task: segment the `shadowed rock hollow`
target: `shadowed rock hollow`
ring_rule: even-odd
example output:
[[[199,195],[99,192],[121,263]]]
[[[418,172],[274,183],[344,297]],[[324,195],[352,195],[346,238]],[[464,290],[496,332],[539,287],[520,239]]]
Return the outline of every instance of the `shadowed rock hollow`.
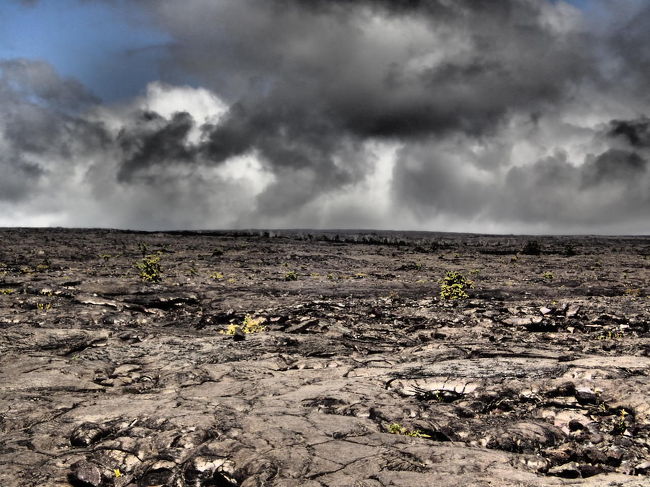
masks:
[[[649,310],[650,240],[642,238],[538,238],[406,233],[146,233],[107,231],[0,229],[0,485],[5,486],[425,486],[638,486],[650,484]],[[466,299],[441,300],[441,280],[451,270],[475,282]],[[154,278],[143,282],[141,272]]]

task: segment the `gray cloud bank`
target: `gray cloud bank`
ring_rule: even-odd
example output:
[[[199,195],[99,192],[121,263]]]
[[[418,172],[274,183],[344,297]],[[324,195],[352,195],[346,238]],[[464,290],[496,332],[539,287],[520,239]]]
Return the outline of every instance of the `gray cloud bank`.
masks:
[[[650,126],[647,85],[650,78],[650,7],[632,1],[627,10],[614,10],[614,2],[595,0],[590,16],[563,2],[539,0],[217,0],[143,0],[139,3],[174,39],[168,69],[189,74],[199,87],[152,84],[142,96],[106,107],[77,82],[60,77],[47,63],[31,60],[0,61],[0,196],[1,224],[47,224],[143,228],[304,227],[406,228],[457,231],[650,233]]]

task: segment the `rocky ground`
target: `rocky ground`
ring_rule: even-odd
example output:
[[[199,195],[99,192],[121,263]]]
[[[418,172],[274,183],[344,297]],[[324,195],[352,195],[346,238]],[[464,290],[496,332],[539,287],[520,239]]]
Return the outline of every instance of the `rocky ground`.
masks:
[[[107,231],[0,229],[0,485],[5,486],[486,486],[650,486],[650,238],[537,238],[431,234],[271,233],[143,233]],[[440,299],[441,281],[449,270],[474,281],[465,299]]]

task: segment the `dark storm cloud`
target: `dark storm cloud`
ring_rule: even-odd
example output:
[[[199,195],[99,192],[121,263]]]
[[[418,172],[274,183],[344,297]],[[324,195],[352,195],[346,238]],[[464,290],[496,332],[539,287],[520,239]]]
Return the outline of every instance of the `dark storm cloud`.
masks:
[[[632,147],[639,148],[650,148],[650,119],[646,117],[641,117],[643,118],[632,120],[613,120],[610,124],[609,136],[614,137],[619,137],[628,142]]]
[[[324,191],[357,181],[363,175],[364,157],[357,147],[359,143],[335,127],[318,112],[313,113],[314,106],[296,106],[293,99],[279,97],[250,105],[243,102],[235,104],[222,122],[215,126],[204,126],[203,130],[209,134],[207,140],[200,148],[201,157],[213,163],[218,163],[254,150],[258,155],[279,178],[276,185],[261,195],[259,209],[263,212],[285,212],[293,206],[302,204]],[[337,159],[343,157],[347,160],[344,165],[337,165]],[[296,184],[307,185],[297,192]],[[300,173],[299,180],[293,178]]]
[[[20,188],[21,178],[43,178],[47,171],[38,156],[97,161],[84,176],[97,195],[104,194],[106,186],[152,196],[147,204],[173,210],[171,202],[183,201],[189,177],[193,184],[188,204],[214,200],[208,184],[216,184],[228,199],[218,201],[225,209],[233,198],[225,188],[234,181],[232,161],[254,158],[256,193],[252,205],[232,208],[236,224],[271,221],[291,227],[299,214],[302,222],[323,221],[334,227],[339,220],[326,220],[331,201],[346,201],[329,214],[366,214],[386,226],[425,225],[435,217],[473,222],[484,220],[511,229],[522,223],[543,223],[550,230],[583,222],[596,228],[602,219],[636,219],[650,210],[647,193],[650,151],[647,82],[650,75],[647,48],[650,8],[637,9],[636,16],[611,11],[611,24],[593,29],[578,10],[561,1],[529,0],[202,0],[141,0],[138,4],[174,39],[164,72],[181,73],[228,105],[223,114],[202,119],[180,103],[158,113],[141,99],[122,111],[109,107],[100,117],[97,102],[80,84],[60,77],[46,64],[15,61],[0,64],[0,90],[6,122],[1,129],[15,158],[1,160],[12,167],[12,188]],[[392,178],[384,176],[378,201],[364,200],[361,191],[376,174],[381,151],[395,150]],[[131,4],[116,2],[127,16]]]
[[[385,13],[403,15],[418,14],[433,17],[437,22],[450,18],[457,20],[459,15],[466,13],[476,14],[482,12],[488,12],[491,18],[507,18],[523,5],[527,9],[531,7],[530,2],[527,6],[524,2],[513,0],[506,0],[498,2],[491,0],[458,0],[454,1],[440,0],[273,0],[278,4],[286,8],[297,5],[303,8],[321,12],[326,11],[331,12],[340,9],[358,8],[360,6],[372,8]]]
[[[144,112],[139,116],[135,125],[121,130],[117,138],[117,142],[123,151],[124,159],[117,176],[118,181],[122,182],[131,180],[136,173],[148,168],[153,164],[162,164],[168,161],[184,163],[192,162],[195,158],[195,150],[187,141],[188,135],[195,123],[191,115],[186,112],[178,112],[174,114],[171,120],[167,120],[155,112]]]
[[[181,8],[163,1],[164,20],[180,40],[176,47],[177,59],[217,90],[229,87],[235,100],[244,100],[255,117],[272,111],[272,123],[298,126],[300,136],[313,126],[361,137],[409,138],[459,130],[479,134],[492,131],[502,118],[515,110],[535,111],[564,97],[570,84],[591,73],[589,50],[582,35],[572,33],[560,35],[544,24],[544,2],[505,0],[500,2],[470,1],[336,1],[242,0],[199,4],[190,20],[186,14],[170,15]],[[321,119],[304,127],[306,117]],[[412,39],[409,28],[419,30]],[[265,129],[256,119],[256,128]]]
[[[177,63],[234,105],[227,117],[210,132],[200,154],[217,164],[234,156],[255,151],[278,177],[275,188],[268,188],[261,209],[297,207],[331,189],[362,181],[371,165],[361,149],[363,141],[378,139],[408,143],[433,136],[445,137],[458,132],[478,137],[496,133],[501,123],[516,112],[537,113],[563,102],[584,77],[594,75],[588,41],[580,31],[564,30],[553,24],[554,7],[549,3],[518,0],[488,1],[371,1],[240,0],[215,2],[195,1],[190,8],[175,1],[148,2],[162,24],[178,40],[173,49]],[[285,181],[293,185],[290,168],[309,176],[300,183],[311,185],[299,194],[286,191]]]
[[[569,161],[566,153],[560,150],[529,165],[510,168],[503,174],[490,177],[476,177],[470,166],[458,164],[456,151],[463,155],[463,147],[442,147],[434,143],[427,143],[402,150],[395,172],[394,189],[396,199],[403,201],[419,215],[443,214],[462,219],[476,219],[504,224],[541,224],[556,231],[569,231],[576,228],[583,229],[618,218],[622,221],[645,219],[650,212],[650,168],[647,157],[633,150],[609,149],[598,155],[588,156],[582,165],[576,166]]]
[[[81,84],[73,80],[62,78],[47,63],[20,59],[0,62],[0,132],[4,141],[0,155],[0,168],[2,175],[0,186],[0,201],[26,200],[38,187],[39,180],[48,172],[41,163],[49,157],[70,157],[74,154],[93,153],[107,146],[109,139],[102,126],[75,115],[76,111],[97,101]]]
[[[600,184],[616,182],[622,181],[626,183],[632,183],[644,175],[647,169],[647,161],[638,154],[634,152],[615,149],[610,149],[596,158],[592,161],[588,161],[583,167],[583,184],[586,186],[594,186]]]
[[[608,39],[608,48],[619,61],[618,69],[613,70],[610,76],[613,83],[620,84],[626,88],[634,91],[634,95],[646,102],[650,99],[650,95],[644,87],[650,75],[650,5],[645,2],[643,6],[629,18],[616,24]]]
[[[76,110],[98,102],[97,98],[87,91],[83,85],[74,79],[61,78],[51,66],[45,62],[22,59],[0,61],[0,80],[5,90],[11,90],[17,95],[45,104],[54,109],[65,111]]]
[[[44,62],[20,59],[16,60],[0,61],[0,112],[2,116],[3,133],[11,148],[18,159],[31,155],[56,154],[68,156],[84,147],[93,151],[107,144],[107,136],[100,125],[89,122],[79,115],[79,110],[98,102],[78,81],[60,77],[49,64]]]
[[[43,172],[37,165],[26,162],[14,154],[0,154],[0,167],[3,173],[0,179],[0,201],[11,202],[18,202],[26,200],[29,196],[34,184]]]

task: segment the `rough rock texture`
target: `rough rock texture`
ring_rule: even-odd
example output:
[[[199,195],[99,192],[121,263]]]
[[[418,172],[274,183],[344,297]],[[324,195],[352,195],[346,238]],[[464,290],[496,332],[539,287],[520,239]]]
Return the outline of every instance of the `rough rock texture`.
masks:
[[[650,240],[639,238],[545,238],[495,237],[423,234],[175,233],[0,229],[0,485],[5,486],[439,486],[650,486],[650,305],[648,299]],[[454,270],[475,281],[467,299],[444,301],[439,298],[440,280]],[[148,255],[160,257],[161,281],[143,282],[135,265]],[[256,333],[243,333],[245,317],[265,319]]]

